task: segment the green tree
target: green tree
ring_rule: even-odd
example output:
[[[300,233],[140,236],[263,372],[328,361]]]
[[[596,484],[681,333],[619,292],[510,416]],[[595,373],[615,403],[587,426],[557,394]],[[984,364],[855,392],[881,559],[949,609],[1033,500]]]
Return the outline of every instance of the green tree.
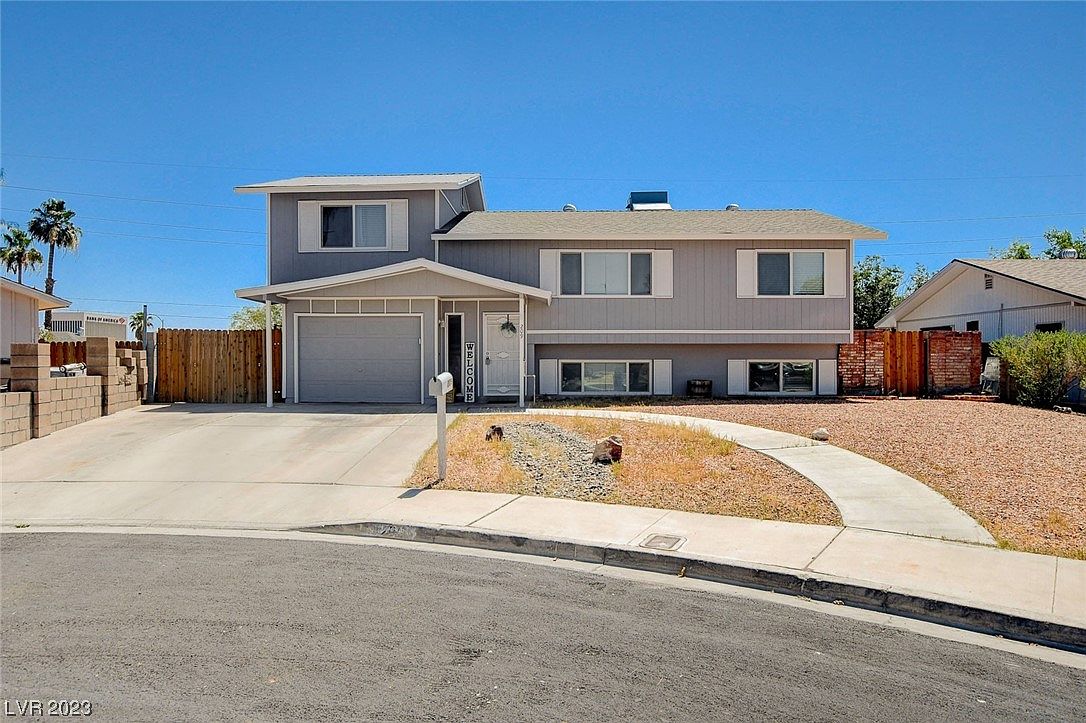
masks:
[[[996,248],[990,249],[990,257],[997,259],[1029,259],[1033,258],[1031,245],[1027,242],[1020,239],[1016,239],[1007,247],[1002,249]]]
[[[895,301],[895,306],[907,297],[913,293],[934,276],[934,273],[918,262],[909,276],[904,285],[901,293]]]
[[[129,327],[138,341],[143,342],[144,317],[145,313],[141,310],[132,314],[129,318]],[[159,318],[153,314],[146,314],[146,328],[149,332],[154,326],[154,319]]]
[[[854,328],[863,329],[873,328],[876,322],[892,309],[897,298],[897,292],[902,282],[903,272],[899,267],[885,264],[881,256],[869,255],[855,265],[854,272]]]
[[[75,212],[67,208],[63,200],[50,198],[33,211],[28,226],[29,235],[39,242],[48,246],[47,273],[45,283],[45,293],[53,294],[55,282],[53,275],[55,249],[59,248],[74,251],[78,246],[83,231],[72,222]],[[45,311],[45,327],[51,329],[52,311]]]
[[[230,329],[237,330],[265,330],[265,312],[262,306],[253,306],[239,309],[231,315],[230,324]],[[278,304],[272,304],[272,319],[274,328],[282,328],[283,306]]]
[[[6,244],[0,251],[0,260],[9,273],[16,273],[18,283],[22,283],[24,270],[34,270],[40,267],[44,261],[41,253],[33,246],[33,240],[26,233],[16,226],[10,225],[3,237]]]
[[[1043,234],[1048,245],[1043,252],[1044,257],[1051,259],[1059,259],[1061,251],[1067,249],[1075,249],[1080,259],[1086,259],[1086,228],[1079,237],[1075,238],[1070,230],[1050,229]]]
[[[1049,408],[1061,401],[1076,381],[1086,388],[1086,332],[1035,332],[1021,336],[1009,336],[998,339],[991,344],[992,353],[1007,363],[1009,375],[1015,380],[1018,403],[1041,408]]]

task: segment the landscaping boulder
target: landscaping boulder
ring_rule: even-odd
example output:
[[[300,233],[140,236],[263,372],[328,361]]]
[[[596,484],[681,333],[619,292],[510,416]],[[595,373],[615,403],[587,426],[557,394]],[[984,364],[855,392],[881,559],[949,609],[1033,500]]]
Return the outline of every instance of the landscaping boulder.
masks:
[[[595,443],[593,454],[593,463],[609,464],[621,461],[623,449],[622,439],[615,434],[607,438],[599,440]]]
[[[829,433],[827,429],[821,427],[814,430],[811,434],[811,438],[817,441],[822,441],[824,442],[829,440]]]

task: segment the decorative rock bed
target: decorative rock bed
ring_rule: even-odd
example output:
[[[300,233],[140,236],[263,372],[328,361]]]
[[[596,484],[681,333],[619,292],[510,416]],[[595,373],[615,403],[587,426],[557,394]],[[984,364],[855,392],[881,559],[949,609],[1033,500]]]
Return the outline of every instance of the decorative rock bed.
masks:
[[[614,487],[615,479],[610,466],[593,463],[594,443],[569,430],[547,422],[516,422],[504,426],[504,440],[512,445],[511,456],[514,465],[524,471],[533,484],[533,494],[580,499],[608,496]]]

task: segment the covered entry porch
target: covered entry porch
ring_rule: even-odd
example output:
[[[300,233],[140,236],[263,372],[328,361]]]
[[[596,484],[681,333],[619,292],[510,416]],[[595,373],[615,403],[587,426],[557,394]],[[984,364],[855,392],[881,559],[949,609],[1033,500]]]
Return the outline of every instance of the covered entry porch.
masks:
[[[468,402],[507,400],[524,404],[528,376],[526,338],[529,299],[550,303],[549,291],[486,276],[422,259],[418,259],[367,271],[239,290],[238,297],[264,303],[270,328],[271,304],[283,304],[284,341],[283,388],[287,402],[337,402],[426,403],[426,381],[439,371],[452,372],[458,400]]]

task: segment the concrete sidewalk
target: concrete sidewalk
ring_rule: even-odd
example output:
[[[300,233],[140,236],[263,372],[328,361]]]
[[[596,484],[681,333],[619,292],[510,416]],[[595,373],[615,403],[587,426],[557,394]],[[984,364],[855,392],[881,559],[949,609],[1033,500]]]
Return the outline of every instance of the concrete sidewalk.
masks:
[[[992,547],[868,530],[786,523],[528,496],[354,485],[198,482],[44,482],[4,483],[2,487],[2,524],[6,527],[26,525],[96,525],[262,529],[293,529],[365,522],[418,525],[431,529],[454,529],[646,553],[655,534],[680,538],[675,549],[652,551],[663,556],[685,556],[711,562],[737,564],[757,570],[784,571],[891,593],[906,592],[914,596],[1086,629],[1086,562],[1003,550]]]
[[[523,413],[626,419],[664,424],[681,424],[700,429],[771,457],[801,474],[823,490],[840,511],[844,526],[990,545],[996,544],[990,533],[967,514],[933,489],[917,480],[874,460],[844,449],[793,434],[735,423],[697,417],[640,412],[585,409],[528,409]]]

